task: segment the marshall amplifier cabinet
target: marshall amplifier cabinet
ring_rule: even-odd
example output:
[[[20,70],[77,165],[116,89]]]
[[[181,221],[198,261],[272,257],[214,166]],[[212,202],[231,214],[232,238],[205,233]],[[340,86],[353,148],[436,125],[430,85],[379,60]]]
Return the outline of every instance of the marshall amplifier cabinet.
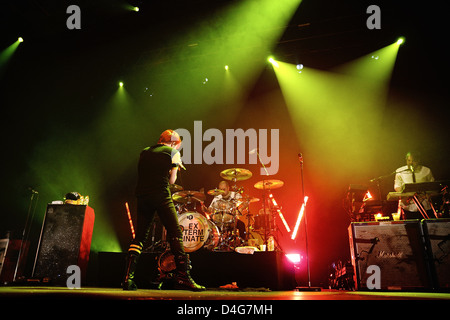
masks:
[[[348,228],[352,263],[355,269],[355,282],[358,290],[376,289],[385,290],[431,289],[432,285],[423,238],[421,223],[417,220],[404,221],[374,222],[352,222]]]
[[[430,268],[435,288],[442,290],[446,290],[450,289],[450,219],[428,219],[422,221],[423,231],[424,232],[428,255],[429,255]]]
[[[60,204],[48,204],[43,224],[32,277],[45,280],[57,285],[65,285],[68,277],[67,270],[69,266],[74,265],[79,266],[81,273],[81,281],[84,282],[86,274],[95,217],[93,209],[86,205]]]

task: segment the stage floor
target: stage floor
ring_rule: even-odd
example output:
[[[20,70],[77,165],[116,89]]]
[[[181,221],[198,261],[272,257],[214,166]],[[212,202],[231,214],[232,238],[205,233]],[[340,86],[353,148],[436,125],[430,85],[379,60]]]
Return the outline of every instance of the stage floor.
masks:
[[[165,300],[195,300],[199,301],[204,300],[214,301],[251,300],[287,300],[291,301],[298,300],[426,300],[430,301],[435,300],[450,301],[450,293],[410,292],[389,292],[351,291],[333,290],[323,289],[317,292],[313,291],[273,291],[244,289],[235,291],[231,290],[211,289],[201,292],[194,292],[183,290],[160,290],[140,289],[136,291],[124,291],[118,288],[101,288],[89,287],[78,289],[71,289],[64,287],[26,286],[5,286],[0,288],[0,300],[8,299],[29,300],[43,300],[47,299],[66,300],[156,300],[162,301]]]

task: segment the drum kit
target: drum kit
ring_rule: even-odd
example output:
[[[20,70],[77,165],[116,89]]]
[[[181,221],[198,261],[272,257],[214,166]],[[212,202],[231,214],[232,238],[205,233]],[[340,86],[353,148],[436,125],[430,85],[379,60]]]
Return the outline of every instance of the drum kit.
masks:
[[[265,180],[255,183],[254,188],[263,191],[263,206],[256,216],[250,212],[250,203],[259,203],[260,199],[246,194],[243,187],[238,187],[238,182],[250,179],[253,175],[248,169],[232,168],[220,172],[220,177],[230,182],[230,190],[212,189],[206,192],[184,190],[180,185],[171,185],[172,198],[178,213],[178,220],[182,230],[184,247],[187,254],[201,249],[211,251],[233,251],[238,247],[250,245],[259,247],[266,244],[268,235],[275,239],[278,230],[276,225],[277,209],[268,199],[266,193],[273,189],[280,188],[285,184],[279,180]],[[205,207],[206,194],[215,197],[209,207]]]

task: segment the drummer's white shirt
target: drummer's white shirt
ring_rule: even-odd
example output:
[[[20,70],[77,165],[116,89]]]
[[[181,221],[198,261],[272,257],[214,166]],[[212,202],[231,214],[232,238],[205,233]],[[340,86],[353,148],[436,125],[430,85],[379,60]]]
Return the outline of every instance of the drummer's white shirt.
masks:
[[[242,195],[239,193],[232,191],[231,190],[229,198],[223,199],[223,197],[221,194],[214,197],[214,198],[211,203],[209,207],[212,208],[215,202],[219,201],[220,200],[228,201],[240,199],[242,198]]]

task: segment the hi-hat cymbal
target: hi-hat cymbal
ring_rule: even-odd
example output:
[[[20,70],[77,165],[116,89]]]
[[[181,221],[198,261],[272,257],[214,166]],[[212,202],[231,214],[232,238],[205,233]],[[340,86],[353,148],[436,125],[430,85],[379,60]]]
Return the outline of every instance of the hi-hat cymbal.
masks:
[[[225,193],[225,191],[220,189],[214,189],[207,191],[207,194],[214,196],[217,196]]]
[[[273,180],[265,180],[257,182],[254,186],[257,189],[274,189],[282,187],[284,184],[284,182],[280,180],[275,180],[275,179]]]
[[[246,169],[238,168],[232,168],[224,170],[220,173],[221,177],[227,180],[237,181],[241,181],[246,180],[252,177],[252,172]]]
[[[177,202],[184,203],[188,203],[192,201],[190,200],[199,201],[204,201],[206,198],[205,194],[197,191],[180,191],[173,194],[172,199]]]
[[[249,196],[247,197],[243,197],[243,201],[251,203],[260,201],[260,199],[255,197]]]

